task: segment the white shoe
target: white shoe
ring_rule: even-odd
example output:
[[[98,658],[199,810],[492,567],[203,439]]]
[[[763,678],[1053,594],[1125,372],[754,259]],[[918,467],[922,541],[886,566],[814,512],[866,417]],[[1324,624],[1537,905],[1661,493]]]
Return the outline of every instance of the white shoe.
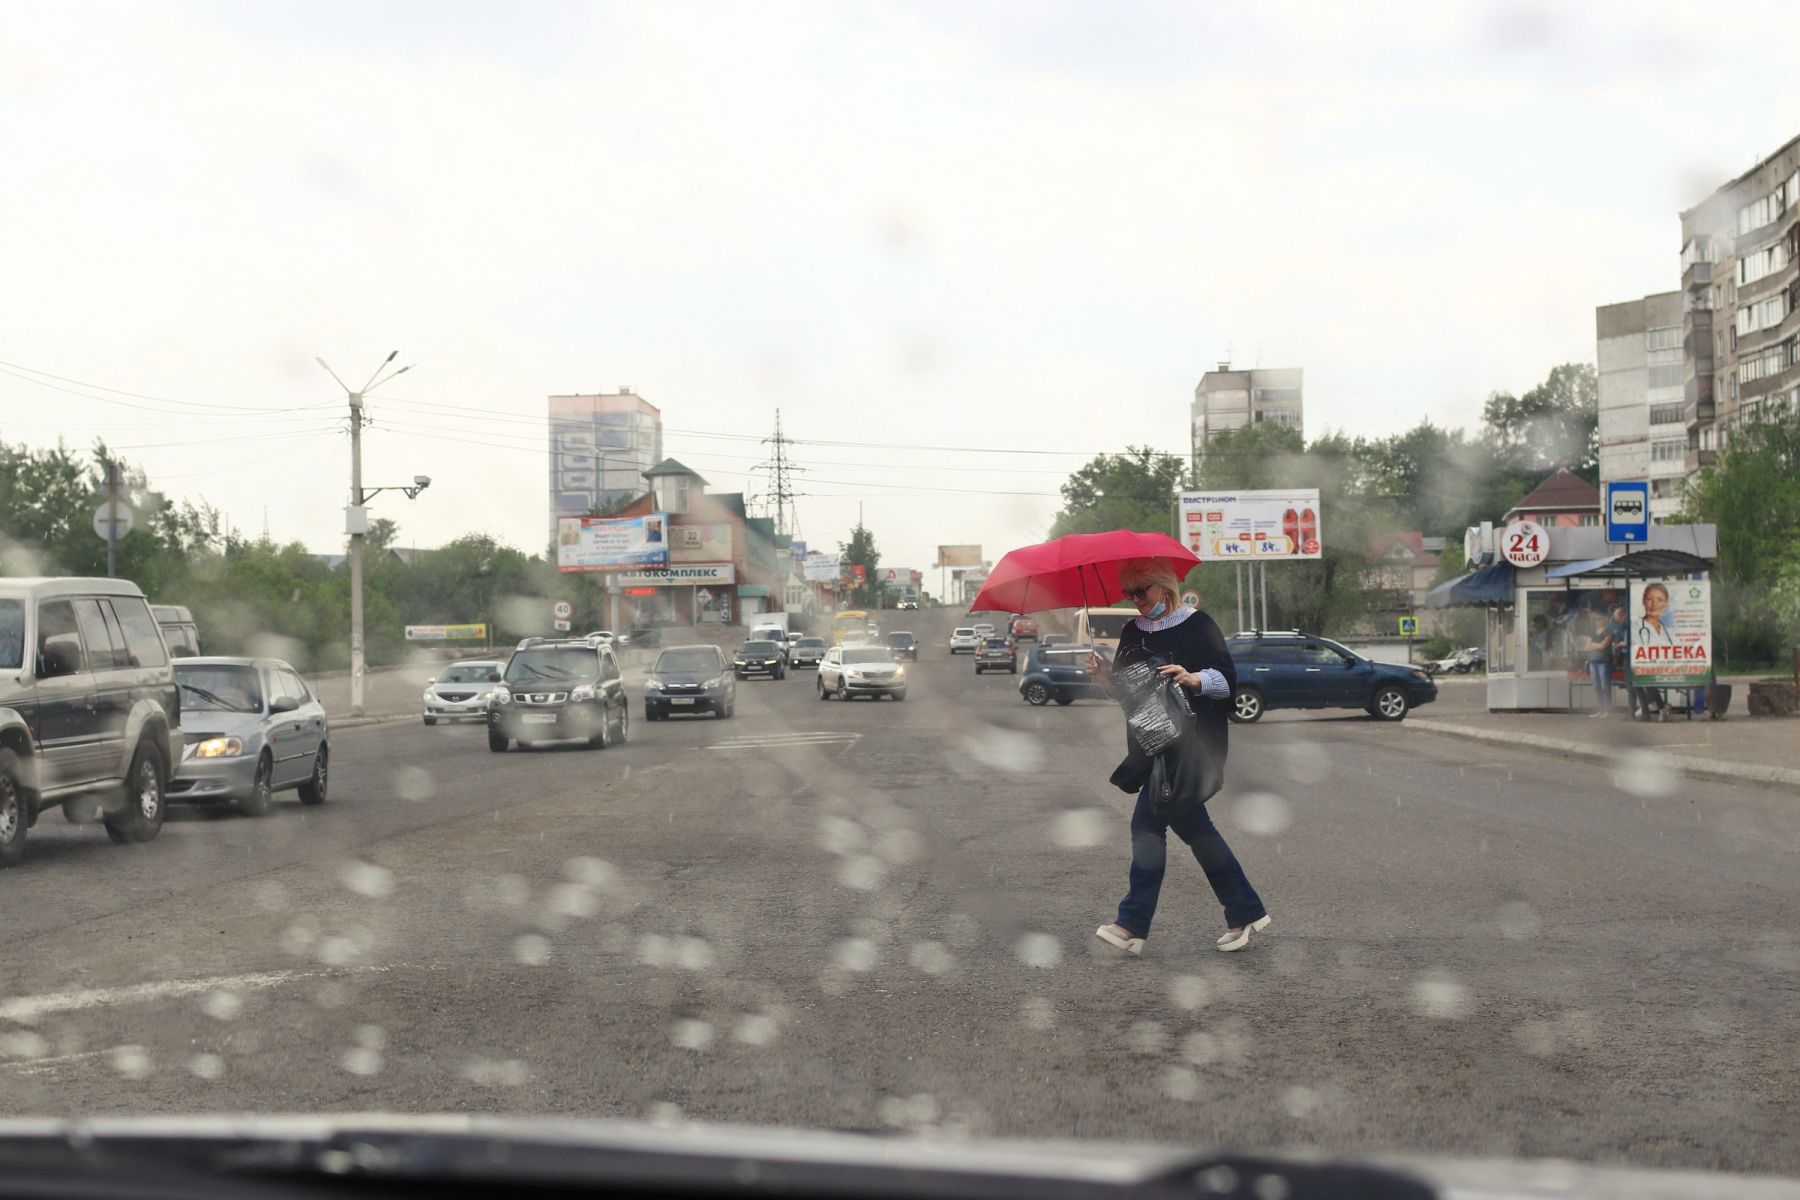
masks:
[[[1217,940],[1217,949],[1223,952],[1231,952],[1243,949],[1250,943],[1252,933],[1259,933],[1270,925],[1272,919],[1266,914],[1265,916],[1235,931],[1228,931]]]
[[[1144,938],[1130,936],[1122,927],[1115,925],[1106,925],[1096,929],[1096,937],[1132,955],[1137,956],[1142,954],[1145,944]]]

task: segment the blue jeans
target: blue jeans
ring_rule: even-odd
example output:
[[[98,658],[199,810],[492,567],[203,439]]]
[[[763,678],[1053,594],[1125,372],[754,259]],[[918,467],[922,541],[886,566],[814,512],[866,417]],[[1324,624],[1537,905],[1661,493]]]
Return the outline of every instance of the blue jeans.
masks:
[[[1609,659],[1604,661],[1588,661],[1587,667],[1594,686],[1597,710],[1610,711],[1612,707],[1611,680],[1611,664]]]
[[[1226,842],[1211,821],[1203,803],[1167,824],[1154,814],[1147,786],[1140,794],[1130,823],[1132,850],[1128,892],[1120,904],[1116,923],[1136,937],[1148,937],[1166,867],[1166,831],[1172,829],[1191,849],[1225,911],[1227,925],[1236,929],[1263,917],[1267,911]]]

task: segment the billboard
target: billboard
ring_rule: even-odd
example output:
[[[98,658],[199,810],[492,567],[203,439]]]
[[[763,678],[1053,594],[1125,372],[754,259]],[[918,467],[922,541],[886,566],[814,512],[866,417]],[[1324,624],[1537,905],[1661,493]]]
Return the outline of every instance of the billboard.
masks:
[[[654,513],[643,516],[616,518],[590,517],[566,517],[559,520],[557,541],[558,569],[563,572],[616,571],[632,568],[665,567],[669,562],[668,519],[666,514]]]
[[[923,576],[920,571],[905,567],[895,567],[881,566],[875,572],[877,585],[894,590],[907,590],[917,587],[922,581]]]
[[[403,628],[406,641],[485,640],[487,636],[487,625],[479,623],[471,624],[425,625],[408,625]]]
[[[934,565],[938,567],[978,567],[982,564],[981,545],[939,545],[938,550],[938,560]]]
[[[1321,559],[1323,540],[1318,488],[1225,492],[1181,492],[1179,503],[1181,542],[1203,562],[1262,560],[1274,558]]]
[[[728,523],[671,525],[669,529],[669,562],[674,563],[706,563],[729,562],[733,559],[732,525]]]
[[[1632,581],[1630,585],[1627,640],[1632,685],[1651,687],[1700,687],[1710,682],[1712,666],[1710,583],[1704,580]]]
[[[691,586],[711,584],[731,584],[735,582],[735,566],[730,563],[672,565],[665,568],[627,568],[611,577],[611,583],[628,590],[633,587],[664,586]]]
[[[839,554],[813,551],[806,555],[803,578],[808,582],[831,582],[837,580],[840,574],[840,558]]]

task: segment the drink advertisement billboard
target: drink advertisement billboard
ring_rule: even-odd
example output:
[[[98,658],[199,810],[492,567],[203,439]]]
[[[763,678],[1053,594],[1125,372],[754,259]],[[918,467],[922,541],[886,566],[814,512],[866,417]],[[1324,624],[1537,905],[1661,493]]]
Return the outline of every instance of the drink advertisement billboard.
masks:
[[[1700,687],[1710,682],[1712,665],[1710,582],[1702,580],[1633,581],[1630,586],[1627,640],[1631,682],[1638,687]]]
[[[566,517],[558,521],[558,570],[564,572],[611,571],[649,567],[666,567],[669,562],[668,517],[661,512],[643,516],[622,518]]]
[[[831,582],[839,579],[840,569],[840,555],[821,551],[812,551],[806,556],[803,577],[808,582]]]
[[[982,564],[981,545],[939,545],[938,550],[937,567],[978,567]]]
[[[1321,559],[1323,540],[1318,489],[1293,489],[1226,492],[1182,492],[1179,501],[1181,542],[1203,562],[1263,560],[1274,558]]]

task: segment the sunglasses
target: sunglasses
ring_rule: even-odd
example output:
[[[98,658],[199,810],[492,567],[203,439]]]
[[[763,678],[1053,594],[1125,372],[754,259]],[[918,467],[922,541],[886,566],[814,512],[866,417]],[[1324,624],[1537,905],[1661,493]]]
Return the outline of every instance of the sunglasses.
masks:
[[[1137,587],[1125,588],[1123,592],[1123,597],[1134,601],[1147,599],[1151,590],[1154,585],[1145,585]]]

